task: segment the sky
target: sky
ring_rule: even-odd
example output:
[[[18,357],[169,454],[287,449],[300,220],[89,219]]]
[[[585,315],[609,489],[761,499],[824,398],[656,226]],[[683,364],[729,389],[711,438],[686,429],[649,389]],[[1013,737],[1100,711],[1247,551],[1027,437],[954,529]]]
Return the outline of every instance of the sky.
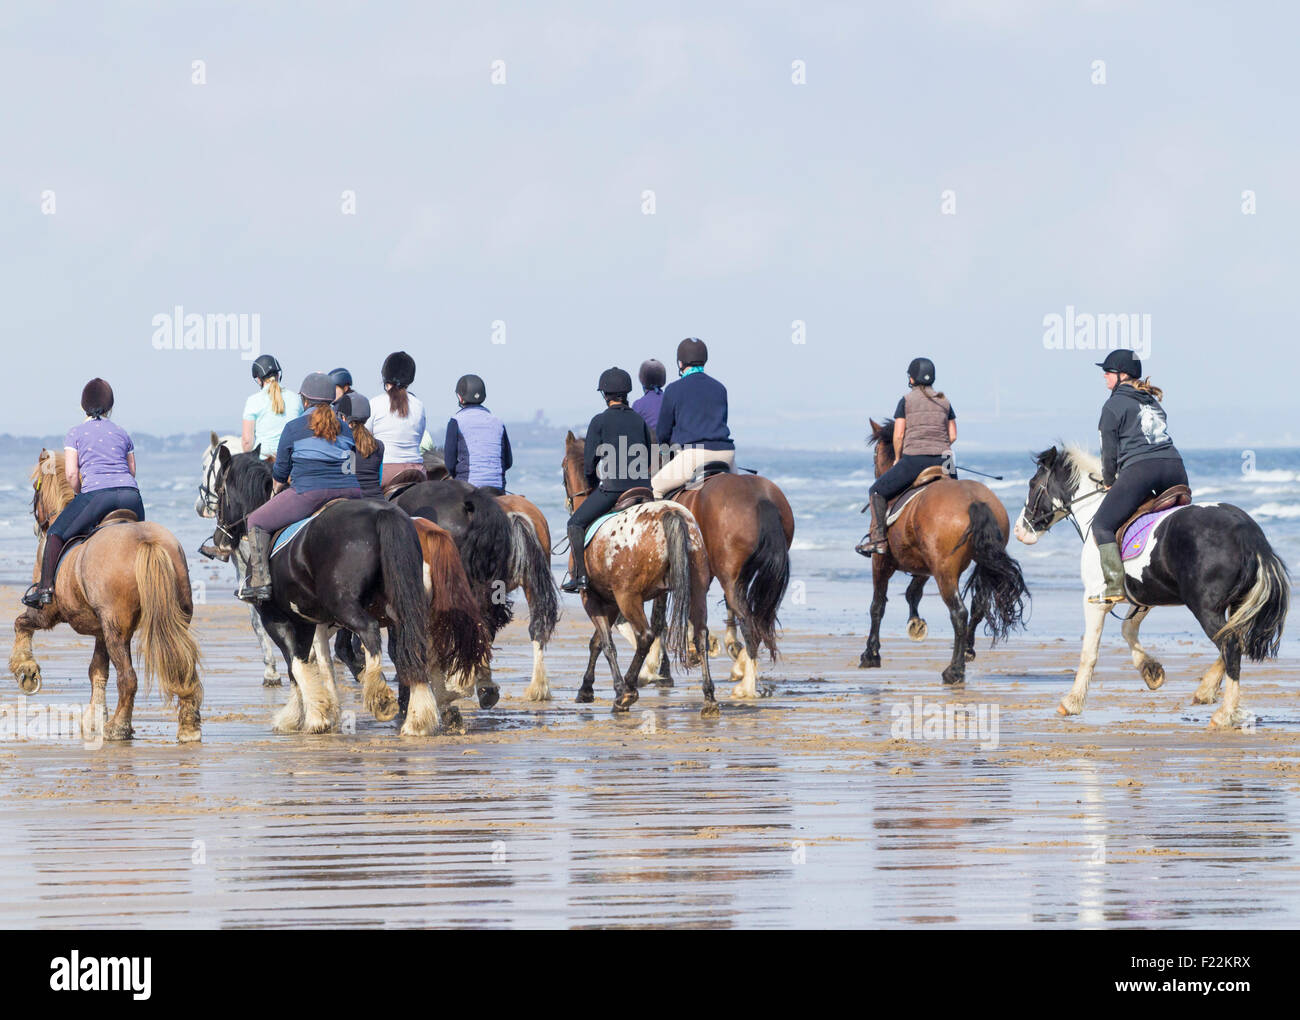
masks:
[[[1041,448],[1057,438],[1096,443],[1102,351],[1050,347],[1052,315],[1083,331],[1091,316],[1131,316],[1179,446],[1300,444],[1295,241],[1300,215],[1296,5],[918,0],[911,3],[581,4],[470,3],[6,3],[0,10],[0,337],[10,384],[0,410],[0,432],[49,435],[76,423],[81,385],[98,374],[115,386],[118,420],[135,432],[235,431],[252,384],[247,350],[169,349],[158,328],[175,314],[256,316],[260,351],[277,356],[292,387],[308,372],[346,366],[369,395],[390,350],[411,352],[432,422],[455,410],[454,383],[463,372],[485,377],[490,408],[506,419],[581,424],[601,407],[594,385],[602,370],[655,357],[672,366],[677,341],[695,335],[710,344],[710,372],[726,384],[737,443],[853,449],[904,393],[909,360],[931,356],[968,448]]]

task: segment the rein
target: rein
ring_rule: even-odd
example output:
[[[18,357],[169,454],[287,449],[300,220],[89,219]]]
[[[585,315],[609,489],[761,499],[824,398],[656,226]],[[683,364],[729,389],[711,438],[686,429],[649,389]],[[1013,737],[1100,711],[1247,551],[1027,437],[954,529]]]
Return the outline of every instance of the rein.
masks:
[[[1100,487],[1061,502],[1059,509],[1055,508],[1056,498],[1047,493],[1053,505],[1052,518],[1042,530],[1046,532],[1062,519],[1068,519],[1073,526],[1081,541],[1087,541],[1073,511],[1074,506],[1083,500],[1108,491],[1105,487]],[[1039,490],[1046,493],[1046,486],[1040,485]],[[1025,509],[1029,509],[1027,503]]]

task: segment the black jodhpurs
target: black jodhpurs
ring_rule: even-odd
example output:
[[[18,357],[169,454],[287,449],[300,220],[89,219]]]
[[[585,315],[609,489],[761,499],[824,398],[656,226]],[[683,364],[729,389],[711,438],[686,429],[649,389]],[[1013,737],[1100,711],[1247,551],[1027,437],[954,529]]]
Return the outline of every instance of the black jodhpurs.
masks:
[[[1176,485],[1188,485],[1188,477],[1181,459],[1161,458],[1135,462],[1122,469],[1104,498],[1091,525],[1091,532],[1099,546],[1117,542],[1116,529],[1130,517],[1144,501]]]

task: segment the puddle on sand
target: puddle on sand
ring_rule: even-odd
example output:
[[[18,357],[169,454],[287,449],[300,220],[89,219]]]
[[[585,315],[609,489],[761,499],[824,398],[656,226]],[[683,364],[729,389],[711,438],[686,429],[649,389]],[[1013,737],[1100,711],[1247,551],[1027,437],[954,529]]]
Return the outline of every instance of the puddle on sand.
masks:
[[[556,701],[540,705],[521,700],[531,656],[523,624],[511,625],[497,653],[503,701],[488,713],[462,701],[470,735],[410,740],[365,715],[351,681],[342,682],[343,707],[357,712],[357,733],[313,737],[272,735],[267,720],[288,689],[265,691],[242,611],[200,610],[206,689],[204,744],[175,746],[173,720],[152,696],[139,704],[136,741],[88,752],[78,742],[0,743],[0,923],[10,927],[479,926],[886,926],[999,925],[1278,926],[1300,922],[1296,843],[1300,761],[1294,668],[1251,666],[1244,690],[1261,723],[1252,734],[1205,733],[1210,707],[1187,704],[1204,656],[1169,655],[1167,689],[1149,693],[1123,659],[1105,662],[1080,718],[1055,715],[1074,649],[1022,641],[979,654],[962,689],[939,683],[948,642],[892,643],[882,670],[855,669],[861,639],[792,635],[781,662],[763,665],[773,696],[743,706],[732,702],[723,659],[712,660],[723,717],[700,718],[699,672],[680,672],[672,690],[647,689],[629,716],[612,717],[607,672],[598,673],[595,705],[571,702],[587,654],[579,625],[568,619],[548,658]],[[84,701],[87,643],[65,631],[36,639],[48,680],[38,702]],[[996,741],[895,733],[920,704],[998,709]]]

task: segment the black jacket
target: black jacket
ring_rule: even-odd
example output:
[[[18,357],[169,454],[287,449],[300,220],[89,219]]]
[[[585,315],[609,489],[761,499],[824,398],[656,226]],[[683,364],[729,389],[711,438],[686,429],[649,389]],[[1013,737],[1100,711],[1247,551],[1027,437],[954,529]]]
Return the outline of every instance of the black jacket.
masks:
[[[1103,407],[1099,424],[1103,467],[1103,481],[1108,486],[1113,484],[1118,473],[1133,462],[1156,459],[1182,459],[1168,432],[1165,412],[1153,395],[1139,390],[1125,382],[1117,385]]]
[[[584,471],[588,485],[606,492],[620,493],[635,487],[648,485],[651,474],[650,455],[654,439],[644,419],[627,405],[614,405],[595,416],[588,426],[585,442]]]

